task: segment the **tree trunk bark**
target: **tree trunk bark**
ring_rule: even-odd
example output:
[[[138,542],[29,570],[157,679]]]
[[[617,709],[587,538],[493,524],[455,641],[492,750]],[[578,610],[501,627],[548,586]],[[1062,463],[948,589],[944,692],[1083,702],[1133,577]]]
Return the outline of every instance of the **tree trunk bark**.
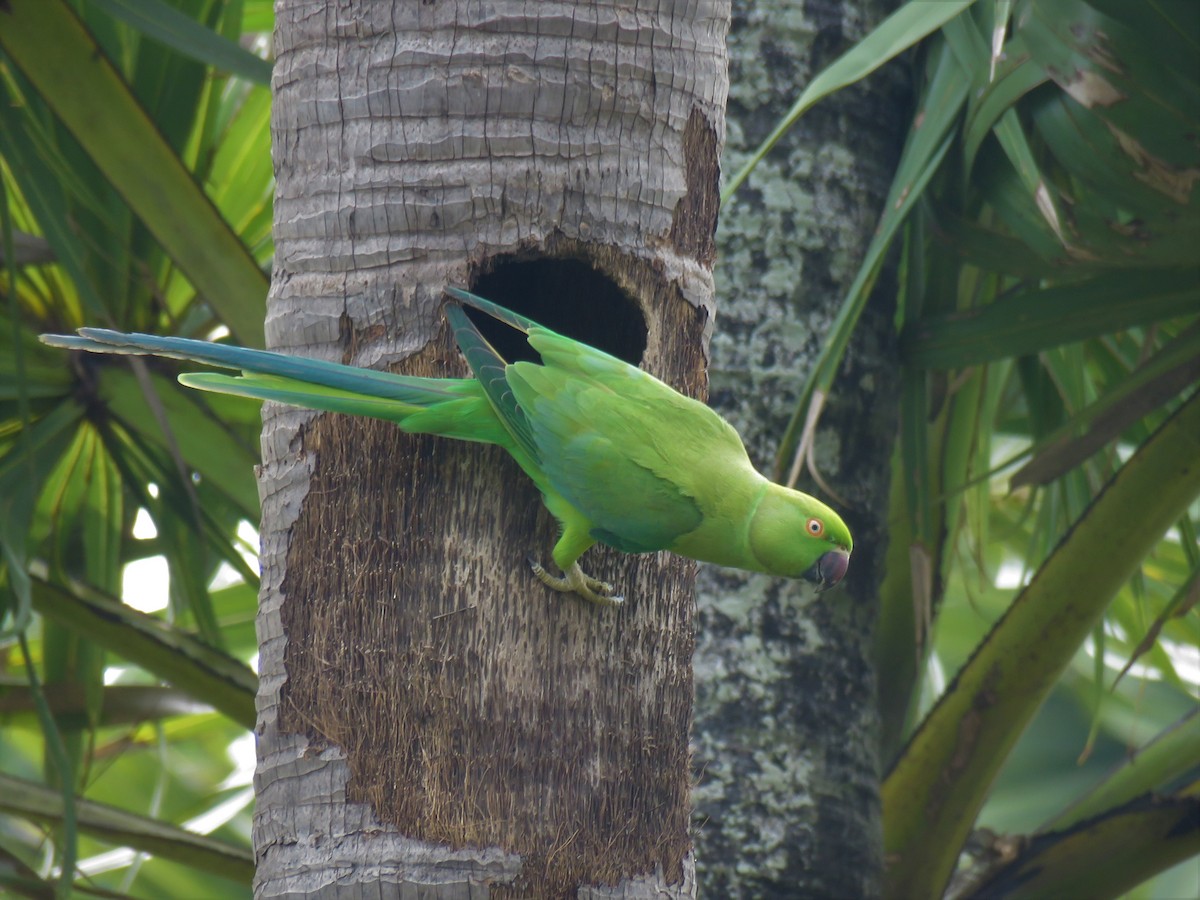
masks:
[[[874,674],[870,663],[871,633],[886,541],[887,489],[897,401],[891,297],[882,288],[867,309],[817,434],[817,461],[823,476],[847,502],[824,497],[844,514],[856,541],[844,586],[814,601],[801,584],[701,566],[698,582],[697,699],[694,747],[698,784],[694,793],[699,894],[721,898],[866,897],[879,895],[882,866]],[[719,316],[712,347],[711,403],[739,429],[756,463],[767,472],[819,347],[870,240],[903,138],[905,89],[894,68],[813,108],[758,168],[720,217],[718,278]],[[787,112],[809,80],[890,11],[892,0],[736,0],[730,37],[730,139],[723,167],[733,172]],[[810,479],[799,487],[821,495]]]
[[[618,611],[552,593],[532,578],[525,556],[548,560],[555,529],[530,483],[497,448],[405,435],[391,425],[268,406],[264,413],[259,759],[255,829],[257,897],[325,896],[516,897],[691,896],[694,883],[689,820],[693,566],[664,554],[636,557],[590,550],[585,567],[627,594]],[[711,322],[718,159],[724,135],[726,2],[470,3],[278,3],[273,130],[277,174],[276,260],[266,328],[269,345],[292,352],[426,376],[466,372],[438,313],[442,285],[459,282],[555,328],[636,361],[690,395],[704,394],[704,344]]]

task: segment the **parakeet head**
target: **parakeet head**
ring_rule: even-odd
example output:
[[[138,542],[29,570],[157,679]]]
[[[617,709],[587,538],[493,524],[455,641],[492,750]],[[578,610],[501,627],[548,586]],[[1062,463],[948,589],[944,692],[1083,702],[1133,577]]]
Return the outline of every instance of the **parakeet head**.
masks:
[[[827,506],[809,495],[770,483],[750,522],[749,547],[765,573],[802,579],[815,583],[819,592],[837,585],[846,572],[853,544],[849,530],[838,514]]]

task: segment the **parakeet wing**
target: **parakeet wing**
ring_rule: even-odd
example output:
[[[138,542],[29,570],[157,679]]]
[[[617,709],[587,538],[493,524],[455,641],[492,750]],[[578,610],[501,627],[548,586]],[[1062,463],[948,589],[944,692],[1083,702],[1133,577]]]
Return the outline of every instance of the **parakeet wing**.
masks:
[[[639,405],[575,372],[528,363],[518,363],[510,367],[509,382],[530,423],[542,468],[548,483],[591,521],[593,537],[626,552],[645,552],[666,548],[680,535],[695,529],[703,518],[697,502],[670,477],[669,462],[641,443],[646,431]]]
[[[451,291],[456,297],[522,331],[543,362],[506,363],[458,307],[446,308],[458,343],[497,412],[522,448],[535,460],[543,480],[591,521],[593,537],[628,553],[664,549],[700,525],[705,515],[697,499],[710,487],[705,475],[726,461],[749,463],[737,433],[706,406],[683,396],[659,380],[620,359],[545,328],[465,292]]]
[[[503,424],[519,447],[534,460],[538,461],[537,450],[526,414],[519,406],[507,382],[507,364],[471,321],[461,306],[448,305],[444,310],[460,350]],[[460,295],[468,302],[521,331],[534,327],[533,323],[464,291],[447,289],[453,294]],[[486,303],[486,307],[480,307],[479,302]]]

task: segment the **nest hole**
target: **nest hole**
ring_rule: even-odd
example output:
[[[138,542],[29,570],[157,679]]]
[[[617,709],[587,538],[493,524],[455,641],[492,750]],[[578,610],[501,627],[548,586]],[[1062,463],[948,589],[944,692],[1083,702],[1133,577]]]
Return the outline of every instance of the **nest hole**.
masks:
[[[557,332],[597,348],[635,365],[641,362],[647,343],[646,321],[638,304],[624,293],[613,280],[580,259],[548,259],[497,261],[491,270],[479,276],[471,288],[474,293],[501,305]],[[507,361],[536,360],[536,355],[520,335],[504,325],[475,313],[472,318],[486,337]]]

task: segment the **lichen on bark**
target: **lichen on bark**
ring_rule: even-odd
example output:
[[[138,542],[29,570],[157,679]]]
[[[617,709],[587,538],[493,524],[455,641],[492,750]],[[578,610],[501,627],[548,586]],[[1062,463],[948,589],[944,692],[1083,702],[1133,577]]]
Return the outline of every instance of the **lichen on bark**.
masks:
[[[801,585],[701,566],[698,578],[697,708],[694,734],[697,873],[700,894],[734,898],[797,897],[869,897],[878,893],[882,871],[873,672],[869,663],[875,597],[885,545],[884,520],[896,401],[889,295],[882,290],[869,305],[822,420],[816,446],[818,467],[848,505],[826,497],[846,515],[857,544],[844,586],[815,602]],[[712,346],[709,401],[741,431],[756,464],[768,471],[818,349],[865,249],[889,183],[903,127],[903,86],[894,78],[850,90],[815,107],[767,158],[721,215],[718,236],[718,313]],[[731,83],[724,171],[735,171],[789,108],[810,78],[889,11],[891,2],[735,2],[730,39]],[[800,487],[821,494],[810,479]]]

